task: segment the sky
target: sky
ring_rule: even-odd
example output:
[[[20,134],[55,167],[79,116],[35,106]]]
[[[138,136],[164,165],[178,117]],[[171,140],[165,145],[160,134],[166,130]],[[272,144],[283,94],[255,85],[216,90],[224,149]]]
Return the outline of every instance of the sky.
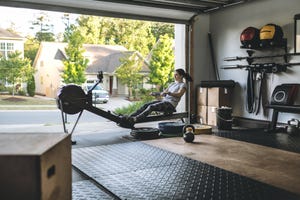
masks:
[[[47,14],[49,16],[50,20],[50,24],[54,24],[53,29],[54,34],[56,34],[64,31],[65,26],[61,18],[64,14],[65,13],[58,12],[46,11],[30,9],[18,8],[6,7],[0,6],[0,27],[5,29],[10,28],[12,23],[13,23],[16,30],[20,35],[25,36],[29,34],[34,36],[33,30],[29,28],[32,27],[32,21],[34,21],[39,17],[42,12]],[[75,19],[79,16],[76,14],[70,14],[70,17],[71,21],[75,21]]]

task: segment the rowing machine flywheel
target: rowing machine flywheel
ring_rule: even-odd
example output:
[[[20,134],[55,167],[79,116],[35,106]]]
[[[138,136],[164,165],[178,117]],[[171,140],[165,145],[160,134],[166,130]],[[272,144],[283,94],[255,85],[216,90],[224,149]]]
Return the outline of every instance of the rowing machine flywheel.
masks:
[[[57,98],[57,104],[59,109],[62,109],[62,111],[68,114],[76,114],[82,111],[85,105],[88,103],[87,96],[81,87],[77,85],[73,84],[70,84],[63,87],[58,91]]]

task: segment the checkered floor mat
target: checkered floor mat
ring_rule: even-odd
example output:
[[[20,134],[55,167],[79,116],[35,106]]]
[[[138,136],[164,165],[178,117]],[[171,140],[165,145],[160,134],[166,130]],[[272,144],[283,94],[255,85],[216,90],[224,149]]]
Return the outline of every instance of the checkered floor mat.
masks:
[[[95,184],[88,180],[84,180],[84,181],[73,182],[72,185],[72,200],[113,200],[114,198],[110,196],[95,185]]]
[[[263,200],[270,199],[274,200],[293,199],[299,199],[299,196],[280,189],[216,167],[155,147],[139,142],[128,142],[128,143],[73,149],[72,165],[81,171],[121,199],[196,199],[245,200]]]
[[[263,131],[265,130],[259,129],[248,129],[246,130],[220,130],[214,131],[214,135],[218,136],[232,139],[242,141],[256,144],[270,147],[284,150],[293,152],[300,153],[300,136],[292,136],[285,133],[267,133]]]

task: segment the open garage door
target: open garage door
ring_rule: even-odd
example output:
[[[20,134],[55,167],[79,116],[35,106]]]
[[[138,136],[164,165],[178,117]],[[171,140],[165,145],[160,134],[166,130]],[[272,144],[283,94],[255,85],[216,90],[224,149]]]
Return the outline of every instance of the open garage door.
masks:
[[[45,0],[41,1],[33,0],[5,0],[0,2],[0,6],[8,6],[28,8],[38,9],[52,11],[68,12],[73,13],[86,14],[100,16],[146,20],[166,22],[181,24],[190,24],[192,17],[201,13],[206,13],[246,2],[251,0],[171,0],[129,0],[125,1],[121,0]]]
[[[193,65],[192,61],[193,53],[191,48],[193,41],[192,33],[191,33],[194,17],[203,13],[207,13],[255,0],[125,0],[48,0],[0,0],[0,6],[5,6],[36,9],[42,10],[63,12],[99,16],[130,19],[154,21],[164,22],[177,24],[181,24],[180,36],[180,40],[183,41],[177,49],[181,49],[178,54],[181,58],[180,62],[176,62],[181,66],[186,66],[186,70],[192,74],[193,74]],[[194,91],[191,89],[190,98],[187,102],[191,102],[194,97]]]

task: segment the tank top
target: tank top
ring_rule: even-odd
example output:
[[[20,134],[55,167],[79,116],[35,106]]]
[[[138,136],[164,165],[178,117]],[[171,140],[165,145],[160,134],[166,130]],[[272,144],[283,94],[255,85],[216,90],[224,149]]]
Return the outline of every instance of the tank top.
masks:
[[[187,88],[186,83],[184,82],[174,82],[170,84],[167,90],[167,91],[172,93],[180,91],[183,88]],[[163,101],[167,101],[171,103],[174,107],[175,109],[178,104],[181,98],[182,97],[176,97],[168,95],[166,95],[163,99]]]

